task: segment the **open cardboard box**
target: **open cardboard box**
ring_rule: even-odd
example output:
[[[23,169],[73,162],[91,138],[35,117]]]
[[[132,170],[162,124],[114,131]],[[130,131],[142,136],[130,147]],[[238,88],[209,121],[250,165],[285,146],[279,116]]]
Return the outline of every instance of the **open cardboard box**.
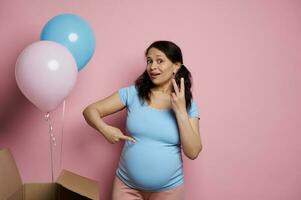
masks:
[[[0,200],[84,200],[88,199],[99,200],[99,192],[97,182],[87,178],[81,176],[66,170],[63,170],[55,183],[25,183],[23,184],[15,161],[12,155],[8,149],[0,150]]]

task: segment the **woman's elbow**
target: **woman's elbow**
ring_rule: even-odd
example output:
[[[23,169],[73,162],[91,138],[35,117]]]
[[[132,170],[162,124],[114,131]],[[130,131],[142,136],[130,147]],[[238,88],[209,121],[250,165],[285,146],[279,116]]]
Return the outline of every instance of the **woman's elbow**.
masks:
[[[89,106],[87,106],[82,112],[83,116],[86,116],[88,112],[89,108]]]
[[[90,107],[92,106],[87,106],[82,112],[83,116],[86,118],[90,115],[91,111],[95,108]]]
[[[202,146],[201,145],[198,149],[188,154],[189,153],[185,154],[190,160],[195,160],[198,156],[202,150]]]

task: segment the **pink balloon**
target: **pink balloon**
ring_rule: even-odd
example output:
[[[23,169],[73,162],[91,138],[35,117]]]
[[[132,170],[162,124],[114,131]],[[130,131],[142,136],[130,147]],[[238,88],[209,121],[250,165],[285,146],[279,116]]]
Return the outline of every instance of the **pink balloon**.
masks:
[[[25,48],[18,57],[15,68],[15,74],[17,85],[25,96],[38,108],[43,111],[49,112],[57,108],[62,101],[68,96],[75,84],[78,72],[75,59],[66,47],[58,43],[50,41],[39,41],[33,43]]]

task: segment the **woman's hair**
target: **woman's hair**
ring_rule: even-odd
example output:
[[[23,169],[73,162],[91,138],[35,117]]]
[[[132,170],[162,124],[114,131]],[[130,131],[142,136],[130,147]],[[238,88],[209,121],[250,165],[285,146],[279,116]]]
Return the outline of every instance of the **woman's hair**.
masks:
[[[191,74],[187,68],[183,65],[183,61],[182,54],[181,50],[177,45],[170,41],[155,41],[147,48],[145,52],[146,57],[148,53],[151,48],[155,48],[163,52],[172,63],[181,63],[181,67],[180,68],[175,75],[175,80],[178,86],[180,86],[180,80],[182,76],[184,78],[185,92],[186,107],[187,111],[190,108],[191,104],[192,95],[191,88],[192,84],[191,77],[192,79]],[[151,88],[155,87],[155,86],[151,80],[146,70],[135,80],[135,86],[137,89],[139,98],[142,103],[146,100],[149,102],[151,93]]]

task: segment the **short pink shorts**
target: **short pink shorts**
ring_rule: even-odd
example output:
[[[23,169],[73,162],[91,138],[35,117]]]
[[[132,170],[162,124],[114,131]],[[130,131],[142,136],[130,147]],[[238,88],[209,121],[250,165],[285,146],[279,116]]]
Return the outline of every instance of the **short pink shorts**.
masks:
[[[113,183],[112,196],[112,200],[184,200],[184,185],[179,186],[166,191],[158,192],[147,192],[138,190],[131,188],[126,185],[125,185],[116,175]]]

